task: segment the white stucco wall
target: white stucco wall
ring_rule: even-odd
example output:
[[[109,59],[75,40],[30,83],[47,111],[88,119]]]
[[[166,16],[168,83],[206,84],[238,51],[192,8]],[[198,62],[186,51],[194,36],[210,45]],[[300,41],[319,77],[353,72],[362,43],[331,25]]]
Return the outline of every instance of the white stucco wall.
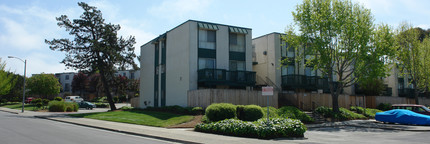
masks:
[[[192,33],[191,28],[197,29],[197,24],[194,22],[187,22],[177,27],[173,30],[167,33],[167,38],[166,64],[166,106],[172,105],[187,106],[187,92],[190,88],[190,67],[189,69],[190,64],[187,62],[191,61],[190,59],[190,49],[197,49],[190,46],[190,33]],[[195,42],[197,39],[195,36]],[[196,32],[194,29],[194,34]]]
[[[152,43],[148,43],[142,46],[141,47],[140,74],[140,79],[141,77],[140,84],[140,95],[139,100],[140,104],[138,105],[142,108],[146,108],[148,106],[153,106],[154,104],[154,59],[155,47]],[[146,106],[145,104],[146,101]]]

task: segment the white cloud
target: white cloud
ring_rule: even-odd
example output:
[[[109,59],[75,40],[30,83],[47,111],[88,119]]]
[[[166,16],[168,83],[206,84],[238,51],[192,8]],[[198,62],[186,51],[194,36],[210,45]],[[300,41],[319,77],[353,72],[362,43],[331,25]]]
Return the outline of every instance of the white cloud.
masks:
[[[44,38],[37,34],[38,33],[31,32],[32,28],[25,24],[6,18],[1,18],[0,21],[6,31],[1,33],[0,36],[0,42],[3,47],[7,47],[11,49],[28,50],[37,49],[41,47],[42,47]]]
[[[209,0],[165,0],[167,1],[163,1],[160,5],[153,7],[149,9],[149,13],[158,17],[161,17],[166,18],[171,20],[174,19],[182,19],[188,16],[189,15],[203,14],[210,5],[211,1]]]

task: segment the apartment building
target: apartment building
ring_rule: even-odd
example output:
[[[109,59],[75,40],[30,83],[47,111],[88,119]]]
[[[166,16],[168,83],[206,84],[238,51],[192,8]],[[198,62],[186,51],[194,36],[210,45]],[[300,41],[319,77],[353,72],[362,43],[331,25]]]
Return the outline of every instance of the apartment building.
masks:
[[[312,66],[305,66],[306,58],[311,57],[308,55],[300,62],[295,62],[296,53],[294,48],[289,47],[286,43],[281,40],[282,33],[271,33],[252,39],[252,45],[254,50],[253,57],[253,68],[257,73],[257,85],[269,85],[273,86],[280,91],[289,92],[321,92],[328,93],[330,92],[328,82],[328,78],[323,76],[321,72],[317,70],[314,70]],[[342,93],[349,94],[354,94],[353,87],[347,87],[349,88],[344,88]],[[290,62],[286,63],[285,62],[281,68],[281,59],[290,59]],[[336,81],[336,75],[332,78]]]
[[[74,72],[66,72],[64,73],[55,73],[55,76],[59,81],[62,87],[62,92],[61,90],[60,95],[64,95],[66,93],[72,93],[72,83],[74,75],[78,74]]]
[[[141,46],[141,71],[140,75],[143,80],[141,81],[140,106],[143,107],[151,106],[155,107],[172,105],[187,106],[187,92],[191,90],[211,88],[214,89],[251,89],[255,84],[255,72],[252,71],[252,30],[248,28],[227,25],[193,20],[188,20],[147,43]]]

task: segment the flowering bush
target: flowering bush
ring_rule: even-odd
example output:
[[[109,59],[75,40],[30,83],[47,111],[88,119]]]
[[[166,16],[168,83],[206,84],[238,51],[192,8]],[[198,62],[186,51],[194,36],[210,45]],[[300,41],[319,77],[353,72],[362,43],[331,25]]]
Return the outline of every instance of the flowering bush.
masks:
[[[268,139],[286,137],[303,137],[307,129],[303,123],[299,120],[292,119],[286,118],[270,118],[268,122],[266,118],[262,118],[257,121],[253,122],[247,122],[235,119],[228,119],[217,122],[210,123],[206,124],[199,124],[194,127],[196,131],[219,134],[226,135],[245,137],[250,137],[264,139]]]

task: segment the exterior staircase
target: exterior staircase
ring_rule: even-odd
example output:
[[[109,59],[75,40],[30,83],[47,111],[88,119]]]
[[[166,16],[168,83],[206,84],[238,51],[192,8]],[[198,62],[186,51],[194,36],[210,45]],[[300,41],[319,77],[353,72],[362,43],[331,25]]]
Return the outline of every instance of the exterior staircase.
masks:
[[[315,123],[324,123],[328,121],[322,116],[318,114],[312,112],[306,111],[304,113],[306,114],[315,120],[314,124]]]

